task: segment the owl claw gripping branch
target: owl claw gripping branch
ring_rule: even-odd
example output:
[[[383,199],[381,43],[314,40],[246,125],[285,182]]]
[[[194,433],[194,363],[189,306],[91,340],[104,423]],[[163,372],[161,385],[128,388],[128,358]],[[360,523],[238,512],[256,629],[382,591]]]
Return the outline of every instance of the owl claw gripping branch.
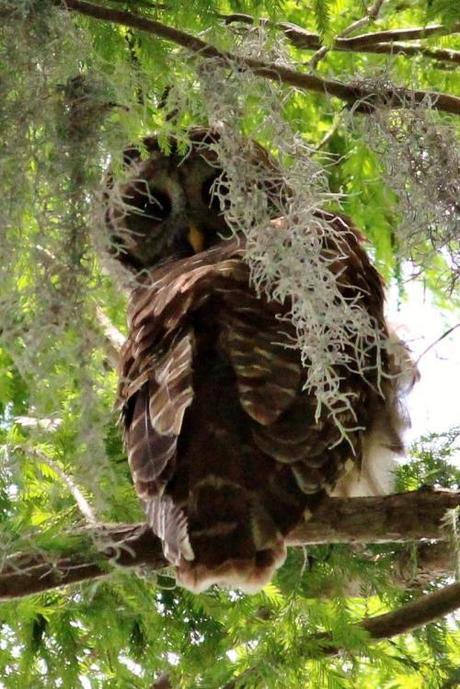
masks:
[[[221,177],[216,155],[205,144],[218,134],[200,128],[190,131],[191,148],[186,156],[178,154],[172,141],[170,156],[162,153],[154,137],[144,140],[149,155],[144,161],[134,148],[127,156],[130,178],[118,190],[122,203],[108,203],[106,219],[118,260],[138,275],[138,285],[132,292],[129,313],[129,336],[122,353],[119,401],[125,442],[136,491],[143,502],[149,524],[162,541],[165,557],[175,566],[178,583],[197,593],[215,583],[252,592],[262,589],[285,560],[287,535],[300,520],[309,516],[325,496],[334,492],[345,495],[386,491],[380,480],[394,457],[402,448],[400,434],[405,422],[400,407],[399,367],[386,349],[369,348],[369,374],[366,379],[345,368],[339,372],[342,387],[352,393],[353,408],[340,411],[342,426],[353,429],[345,439],[326,410],[318,419],[315,395],[305,389],[307,369],[301,362],[300,353],[290,345],[297,335],[287,317],[290,305],[258,295],[250,283],[249,269],[244,260],[245,238],[232,235],[212,191],[216,179]],[[364,252],[359,235],[346,218],[318,210],[318,214],[341,234],[336,261],[330,265],[339,275],[342,294],[357,296],[380,332],[386,334],[382,280]],[[267,153],[255,144],[253,153],[272,166]],[[282,219],[272,219],[279,232],[286,226]]]

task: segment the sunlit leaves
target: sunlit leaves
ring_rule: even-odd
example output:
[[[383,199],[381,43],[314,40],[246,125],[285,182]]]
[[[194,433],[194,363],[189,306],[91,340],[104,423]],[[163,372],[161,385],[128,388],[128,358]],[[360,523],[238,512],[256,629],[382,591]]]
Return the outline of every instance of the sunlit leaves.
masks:
[[[118,171],[122,148],[159,128],[163,148],[171,131],[205,119],[207,104],[201,101],[193,58],[169,42],[113,24],[54,11],[50,3],[0,0],[0,9],[37,10],[24,24],[2,23],[1,62],[1,234],[0,465],[0,558],[20,550],[47,553],[51,561],[70,552],[94,552],[71,530],[86,523],[74,495],[55,467],[73,480],[100,520],[127,522],[142,519],[142,509],[135,496],[112,408],[117,380],[97,318],[98,305],[118,329],[125,329],[126,297],[109,273],[96,199],[109,163]],[[161,672],[168,671],[173,687],[220,689],[230,678],[241,676],[245,687],[298,689],[434,688],[457,681],[460,642],[452,623],[371,647],[353,625],[363,617],[395,607],[408,598],[389,576],[402,548],[329,546],[292,550],[274,582],[255,597],[215,590],[198,597],[176,588],[170,572],[115,571],[109,579],[4,604],[0,609],[0,688],[21,689],[28,687],[125,689],[150,687]],[[286,122],[309,146],[322,148],[313,154],[326,168],[331,191],[342,196],[341,205],[370,240],[368,249],[389,281],[400,258],[393,232],[399,220],[395,194],[382,177],[382,164],[338,102],[320,95],[279,88],[276,95]],[[104,6],[135,10],[228,49],[258,35],[257,19],[292,22],[318,34],[325,45],[364,13],[368,3],[345,0],[284,1],[208,0],[118,3],[95,0]],[[319,72],[348,82],[360,77],[389,76],[395,83],[455,93],[459,76],[441,63],[425,59],[330,51],[319,66]],[[459,488],[452,434],[425,440],[413,450],[413,462],[401,468],[398,489],[413,489],[423,484]],[[422,26],[427,20],[449,24],[459,21],[457,0],[385,0],[376,29]],[[275,141],[262,87],[254,85],[241,127],[269,148]],[[170,86],[182,84],[191,107],[176,124],[173,109],[163,105]],[[347,649],[340,657],[319,659],[321,643],[313,635],[331,631],[333,642]],[[429,287],[441,293],[440,275],[447,263],[438,257],[424,275]],[[313,51],[295,50],[287,43],[283,48],[294,66],[304,71]],[[281,34],[275,26],[264,24],[261,40],[266,38],[279,57]],[[233,12],[253,14],[256,23],[235,22],[226,29],[223,15]],[[458,37],[431,37],[427,45],[459,49]],[[77,76],[86,89],[69,99]]]

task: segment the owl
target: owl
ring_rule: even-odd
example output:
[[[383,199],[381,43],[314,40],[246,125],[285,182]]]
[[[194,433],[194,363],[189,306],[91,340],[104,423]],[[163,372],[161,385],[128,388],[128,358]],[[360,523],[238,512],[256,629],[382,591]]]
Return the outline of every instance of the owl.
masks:
[[[265,585],[285,560],[288,534],[303,519],[308,518],[327,495],[382,492],[391,457],[401,451],[401,431],[404,421],[399,402],[398,365],[385,349],[370,348],[367,379],[343,367],[338,373],[341,389],[352,401],[352,406],[337,413],[342,427],[353,428],[344,439],[336,422],[325,409],[318,418],[316,397],[304,387],[309,369],[294,346],[296,331],[289,319],[290,306],[257,293],[251,283],[249,267],[244,260],[245,238],[230,233],[221,205],[213,195],[214,183],[223,176],[216,156],[207,145],[218,138],[217,132],[196,128],[190,131],[191,146],[186,155],[179,153],[174,139],[166,156],[153,136],[145,140],[145,157],[134,147],[125,152],[129,180],[118,186],[119,203],[108,203],[106,221],[117,258],[137,276],[129,307],[129,335],[122,351],[119,390],[122,429],[135,489],[145,507],[147,521],[162,543],[165,557],[175,568],[178,583],[196,593],[214,584],[255,593]],[[345,217],[318,210],[317,215],[339,233],[338,243],[325,249],[338,255],[330,268],[340,274],[340,288],[346,297],[359,295],[360,302],[381,332],[385,334],[383,282],[364,251],[359,233]],[[261,166],[273,164],[265,150],[254,143],[251,154]],[[287,231],[283,219],[274,217],[271,224],[280,232]]]

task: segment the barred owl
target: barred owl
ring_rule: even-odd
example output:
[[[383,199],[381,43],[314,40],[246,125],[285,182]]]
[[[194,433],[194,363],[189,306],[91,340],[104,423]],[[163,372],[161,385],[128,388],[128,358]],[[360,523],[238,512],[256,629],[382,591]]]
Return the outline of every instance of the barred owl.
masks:
[[[350,495],[350,467],[362,482],[372,482],[376,463],[385,471],[388,455],[401,450],[400,433],[403,421],[399,408],[396,365],[385,351],[370,350],[368,380],[344,368],[338,372],[343,390],[351,394],[354,408],[341,411],[340,422],[351,430],[345,440],[327,411],[316,417],[316,397],[304,388],[308,370],[292,345],[297,333],[287,318],[290,306],[257,294],[251,284],[243,237],[229,235],[224,215],[212,194],[213,183],[220,174],[215,155],[204,145],[215,133],[193,128],[188,156],[179,155],[172,140],[170,155],[163,154],[154,138],[145,139],[148,155],[144,160],[135,148],[125,152],[131,178],[118,187],[123,204],[110,203],[106,218],[119,260],[137,274],[137,286],[132,292],[129,310],[129,335],[123,350],[119,394],[123,431],[135,488],[145,507],[148,523],[162,542],[165,558],[175,567],[178,583],[198,593],[214,583],[253,592],[264,586],[286,557],[286,537],[295,525],[312,513],[325,496],[336,491]],[[340,232],[335,268],[344,296],[357,296],[381,332],[386,333],[382,281],[363,250],[360,235],[346,218],[319,210],[318,215]],[[253,153],[264,164],[272,164],[263,149],[254,144]],[[272,220],[280,232],[285,231],[282,219]],[[378,492],[381,488],[372,484],[363,491]]]

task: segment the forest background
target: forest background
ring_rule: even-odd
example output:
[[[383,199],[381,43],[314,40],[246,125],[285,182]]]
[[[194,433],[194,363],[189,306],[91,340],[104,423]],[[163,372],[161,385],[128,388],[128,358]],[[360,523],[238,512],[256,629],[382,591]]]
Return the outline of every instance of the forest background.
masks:
[[[142,512],[134,493],[113,410],[118,352],[126,330],[126,278],[108,256],[102,193],[108,169],[122,176],[122,148],[156,131],[166,151],[173,133],[186,149],[189,124],[221,124],[268,147],[289,177],[301,181],[313,203],[349,214],[368,240],[367,247],[403,313],[417,311],[422,294],[431,304],[441,330],[417,352],[423,366],[424,349],[454,340],[459,307],[460,91],[460,8],[457,0],[262,0],[258,2],[118,0],[0,0],[0,189],[0,446],[0,687],[104,688],[211,689],[299,687],[410,689],[460,687],[460,638],[454,611],[460,606],[458,522],[459,510],[458,425],[428,431],[414,443],[396,478],[399,496],[367,501],[335,501],[295,534],[287,562],[273,582],[255,597],[214,589],[198,597],[176,587],[155,542],[142,528]],[[455,382],[453,391],[428,401],[438,410],[448,400],[455,406]]]

